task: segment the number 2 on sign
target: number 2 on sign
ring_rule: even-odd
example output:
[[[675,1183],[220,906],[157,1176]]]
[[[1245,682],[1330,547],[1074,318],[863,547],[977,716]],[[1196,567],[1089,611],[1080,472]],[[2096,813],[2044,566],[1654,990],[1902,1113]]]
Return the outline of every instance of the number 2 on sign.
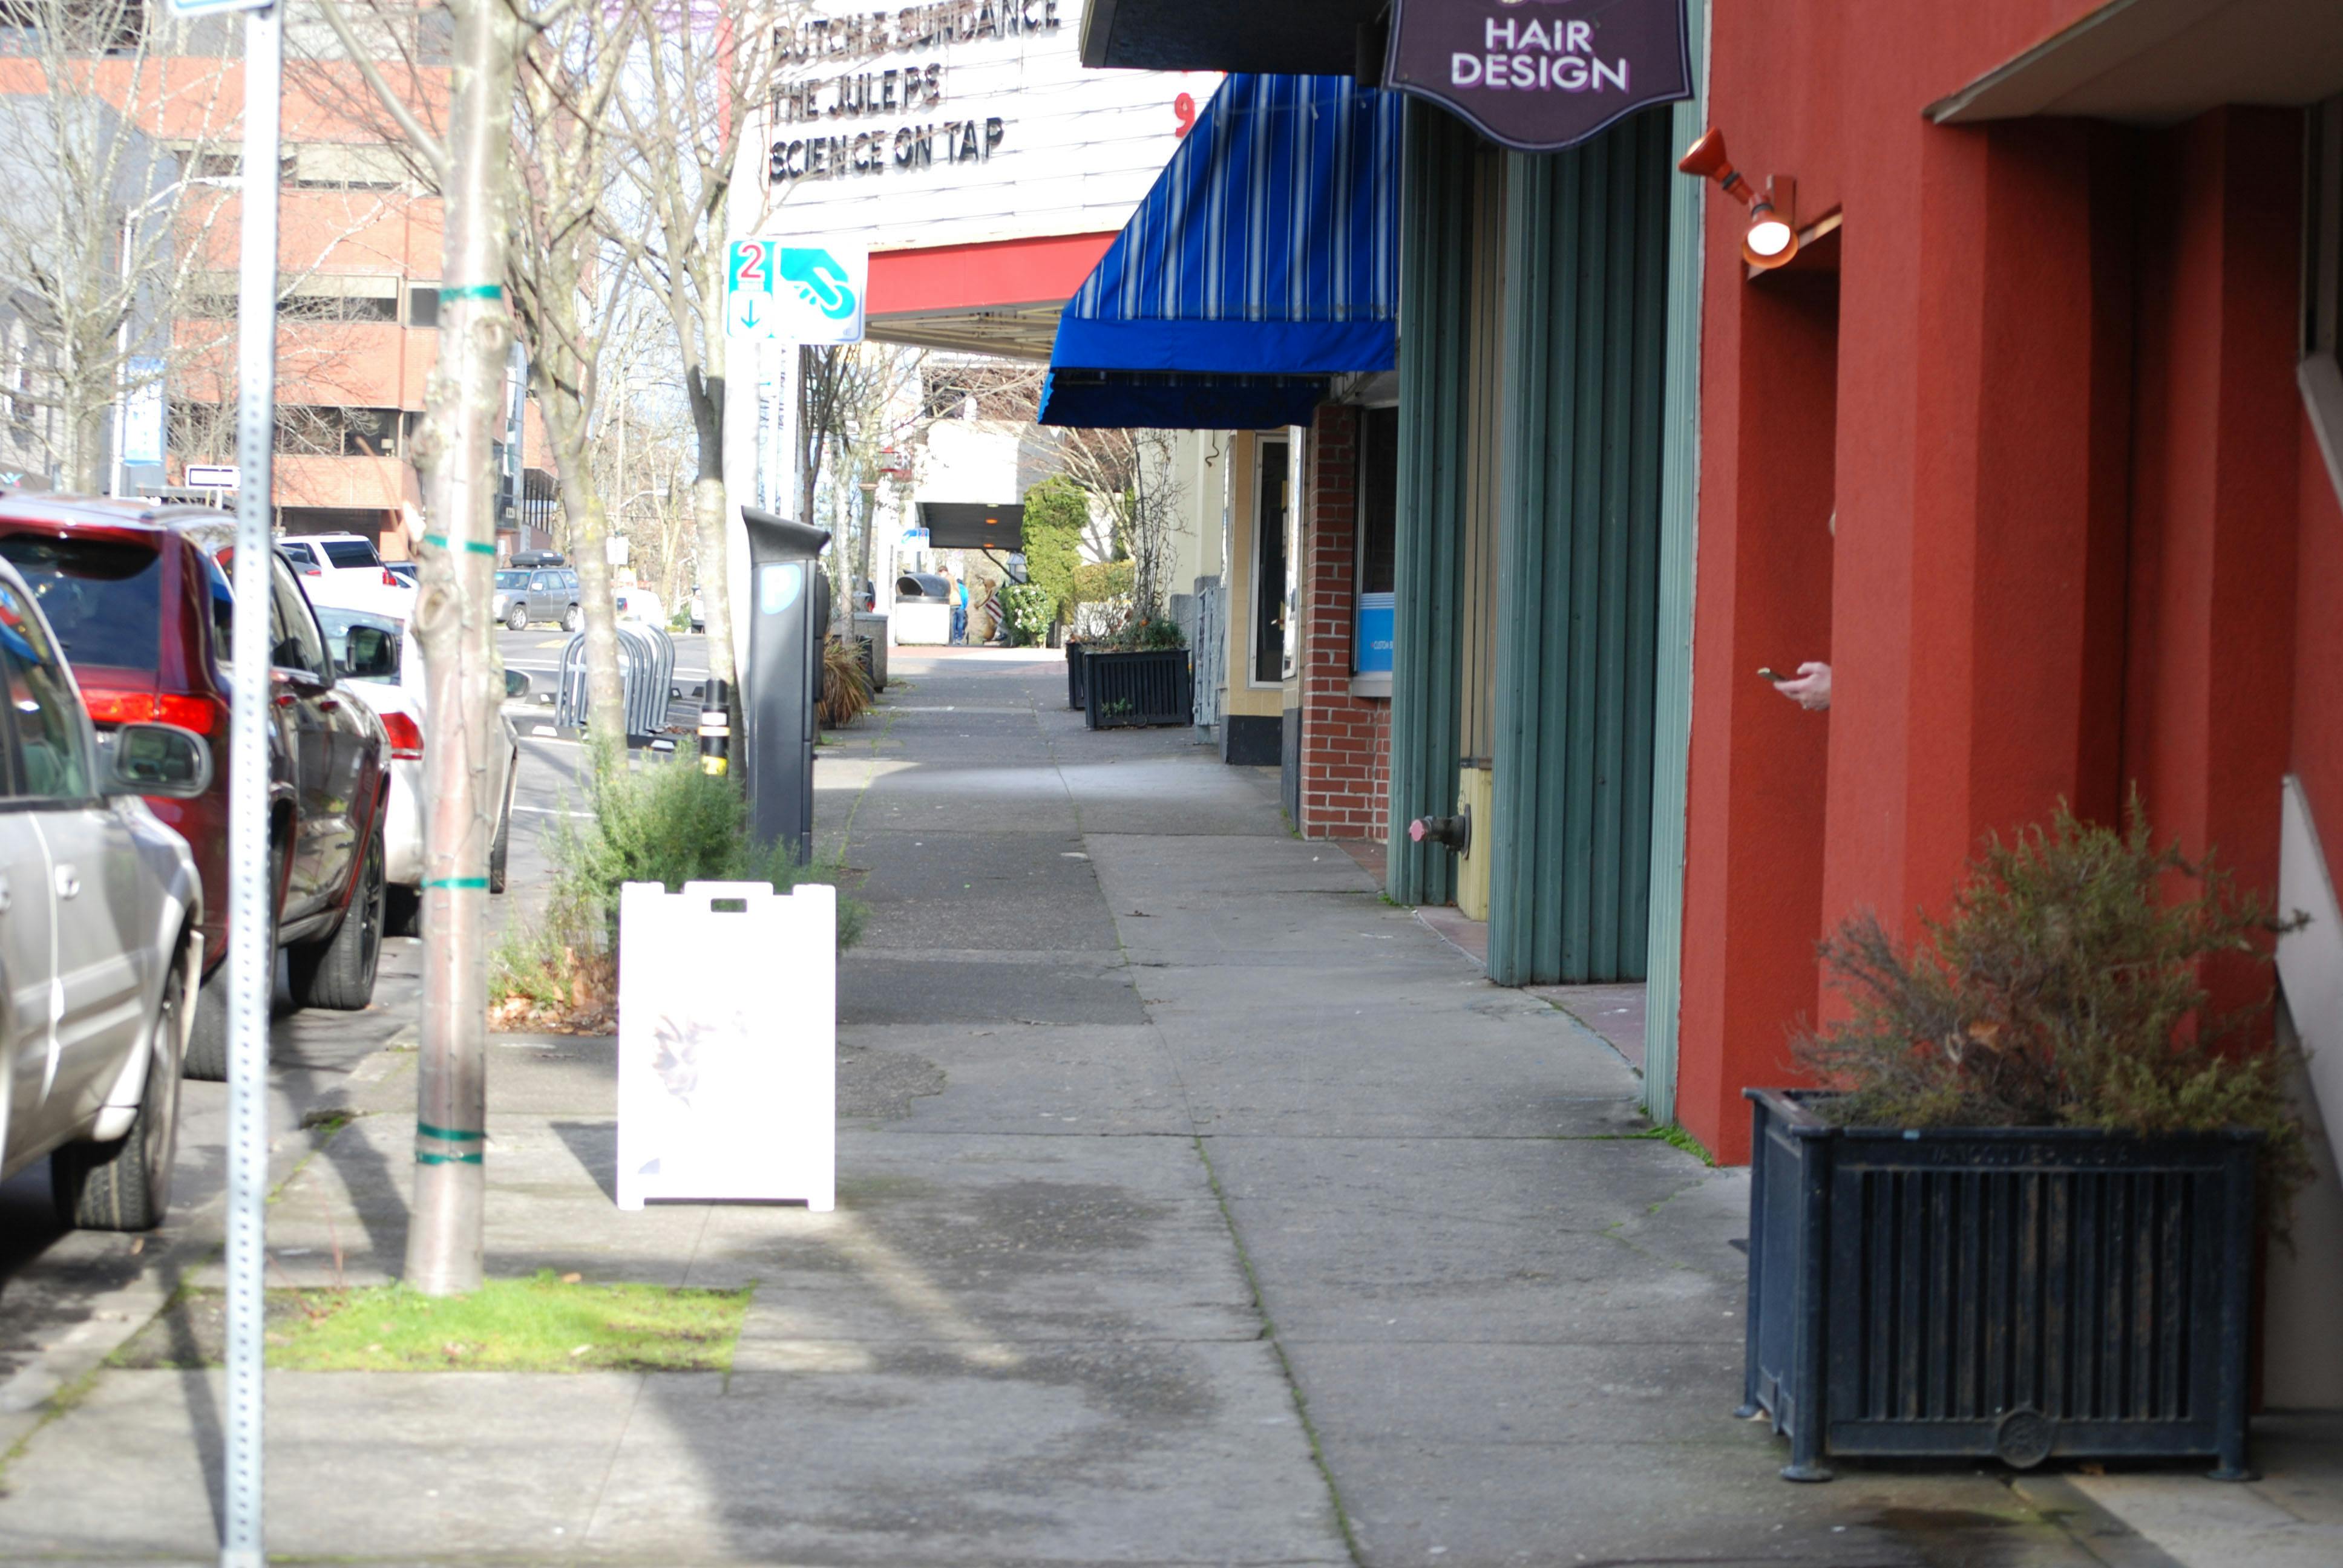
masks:
[[[770,293],[771,283],[768,271],[769,249],[763,241],[735,242],[733,256],[734,288]]]

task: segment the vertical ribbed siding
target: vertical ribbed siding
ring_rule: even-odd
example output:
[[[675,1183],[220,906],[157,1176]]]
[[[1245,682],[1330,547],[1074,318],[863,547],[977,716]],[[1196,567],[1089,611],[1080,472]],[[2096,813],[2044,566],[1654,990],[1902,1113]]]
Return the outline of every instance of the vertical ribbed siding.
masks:
[[[1469,365],[1466,384],[1463,527],[1465,560],[1459,750],[1463,766],[1487,768],[1493,751],[1498,629],[1501,618],[1498,455],[1503,426],[1504,348],[1503,284],[1506,156],[1496,147],[1483,143],[1475,148]]]
[[[1387,893],[1401,903],[1446,903],[1453,899],[1454,865],[1445,849],[1410,841],[1404,825],[1421,816],[1453,812],[1457,793],[1461,637],[1463,573],[1462,511],[1465,494],[1467,380],[1470,366],[1472,246],[1458,239],[1472,234],[1476,139],[1466,126],[1443,112],[1411,99],[1405,111],[1404,193],[1401,216],[1401,338],[1398,356],[1403,416],[1399,451]]]
[[[1664,374],[1666,361],[1672,116],[1660,109],[1638,115],[1578,149],[1509,158],[1505,279],[1505,422],[1500,463],[1503,597],[1496,699],[1489,976],[1500,984],[1640,980],[1647,956]]]
[[[1655,648],[1653,809],[1647,950],[1644,1108],[1656,1123],[1674,1121],[1681,980],[1684,867],[1692,685],[1691,662],[1698,483],[1703,181],[1679,177],[1670,191],[1668,319],[1664,391],[1658,619]],[[1673,106],[1673,146],[1688,146],[1706,126],[1704,64],[1694,72],[1703,95]],[[1688,11],[1692,58],[1704,62],[1705,6],[1694,5]]]

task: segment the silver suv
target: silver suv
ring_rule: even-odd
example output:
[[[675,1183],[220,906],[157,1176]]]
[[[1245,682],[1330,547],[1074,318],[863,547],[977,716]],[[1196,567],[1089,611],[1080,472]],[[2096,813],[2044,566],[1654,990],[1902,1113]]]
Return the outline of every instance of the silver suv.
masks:
[[[499,568],[495,577],[493,612],[512,631],[525,630],[532,621],[558,621],[565,631],[575,631],[581,621],[579,582],[574,568],[541,567],[531,568]]]
[[[107,1230],[148,1230],[163,1220],[168,1201],[183,1064],[202,954],[202,891],[187,842],[157,819],[140,796],[189,799],[206,791],[213,768],[206,741],[188,729],[149,722],[123,723],[100,748],[85,703],[33,594],[13,567],[0,563],[0,671],[8,700],[0,706],[0,1180],[48,1155],[59,1215],[66,1223]]]

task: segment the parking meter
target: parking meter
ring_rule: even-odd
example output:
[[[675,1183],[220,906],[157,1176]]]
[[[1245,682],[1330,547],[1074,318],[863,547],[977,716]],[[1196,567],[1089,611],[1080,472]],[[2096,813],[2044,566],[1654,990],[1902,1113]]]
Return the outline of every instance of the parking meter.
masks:
[[[831,538],[828,531],[743,507],[751,564],[749,656],[742,681],[746,746],[735,755],[746,770],[750,828],[759,844],[789,844],[801,864],[811,856],[814,744],[818,737],[817,704],[822,670],[821,642],[828,630],[830,586],[817,561]]]

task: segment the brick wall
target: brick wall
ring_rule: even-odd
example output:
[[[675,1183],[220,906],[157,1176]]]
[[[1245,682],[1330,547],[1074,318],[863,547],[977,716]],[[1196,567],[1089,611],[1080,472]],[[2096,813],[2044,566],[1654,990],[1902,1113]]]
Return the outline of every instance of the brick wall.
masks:
[[[1387,699],[1354,698],[1351,693],[1359,410],[1342,404],[1320,406],[1312,430],[1302,561],[1307,656],[1302,670],[1302,734],[1300,826],[1304,838],[1385,839],[1388,799],[1390,703]]]

